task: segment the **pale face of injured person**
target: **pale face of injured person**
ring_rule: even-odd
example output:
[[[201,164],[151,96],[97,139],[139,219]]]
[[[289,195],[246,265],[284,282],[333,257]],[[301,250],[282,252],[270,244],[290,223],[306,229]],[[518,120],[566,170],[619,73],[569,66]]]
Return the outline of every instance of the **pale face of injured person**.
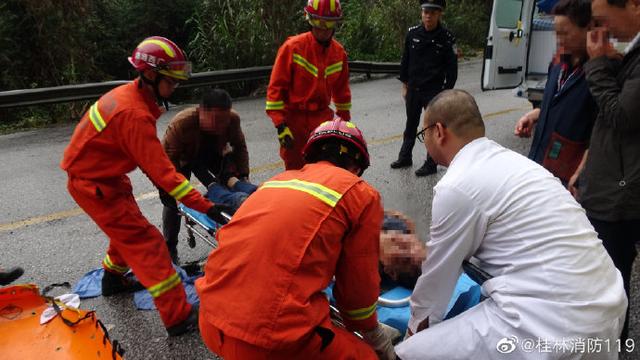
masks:
[[[399,282],[406,287],[408,283],[414,285],[421,273],[421,265],[426,257],[426,245],[420,240],[415,231],[415,224],[407,217],[401,213],[394,211],[386,211],[382,229],[380,236],[380,262],[382,266],[382,271],[390,278],[394,281]]]

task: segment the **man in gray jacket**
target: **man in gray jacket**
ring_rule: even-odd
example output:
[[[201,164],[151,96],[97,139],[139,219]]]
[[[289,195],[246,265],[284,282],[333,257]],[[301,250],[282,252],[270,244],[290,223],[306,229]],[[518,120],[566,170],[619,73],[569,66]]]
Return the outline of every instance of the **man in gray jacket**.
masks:
[[[624,286],[628,297],[631,271],[636,254],[635,244],[640,238],[640,0],[592,0],[592,15],[596,26],[587,36],[587,49],[590,59],[585,66],[586,77],[592,94],[600,110],[593,129],[586,165],[580,179],[580,200],[605,247],[623,276]],[[626,339],[628,332],[628,313],[621,338]],[[616,38],[618,47],[610,43],[609,36]]]

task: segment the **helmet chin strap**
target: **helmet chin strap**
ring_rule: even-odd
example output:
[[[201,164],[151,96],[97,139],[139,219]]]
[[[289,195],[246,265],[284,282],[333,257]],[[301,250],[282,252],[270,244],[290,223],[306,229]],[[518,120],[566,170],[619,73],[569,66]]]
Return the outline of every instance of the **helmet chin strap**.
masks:
[[[167,98],[161,96],[159,90],[159,85],[160,81],[164,76],[158,73],[154,81],[144,76],[144,74],[140,72],[140,77],[144,83],[152,87],[158,103],[164,106],[167,111],[169,110],[168,102]],[[140,87],[143,85],[140,83]]]

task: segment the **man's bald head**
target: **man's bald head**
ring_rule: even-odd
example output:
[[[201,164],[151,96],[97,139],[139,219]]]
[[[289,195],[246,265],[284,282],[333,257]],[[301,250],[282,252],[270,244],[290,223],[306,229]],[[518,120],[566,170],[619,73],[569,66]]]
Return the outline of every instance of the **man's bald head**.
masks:
[[[468,92],[461,90],[445,90],[432,99],[427,108],[425,114],[425,127],[439,122],[455,135],[460,138],[468,141],[485,136],[485,129],[483,120],[477,105],[473,97]]]

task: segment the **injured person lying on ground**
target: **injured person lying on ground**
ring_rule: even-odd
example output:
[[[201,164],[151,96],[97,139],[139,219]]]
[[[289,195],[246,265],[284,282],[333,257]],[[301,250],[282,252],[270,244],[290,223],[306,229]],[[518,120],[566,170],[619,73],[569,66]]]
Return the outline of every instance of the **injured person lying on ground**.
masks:
[[[425,258],[427,253],[424,241],[420,239],[416,232],[415,223],[401,212],[386,209],[380,233],[380,254],[378,266],[379,270],[381,294],[378,300],[377,311],[379,321],[396,329],[401,334],[405,333],[410,316],[409,298],[418,278],[421,273],[421,265]],[[485,279],[477,279],[466,274],[462,274],[459,278],[449,304],[447,318],[453,317],[477,304],[481,298],[480,282]],[[199,236],[205,236],[204,241],[217,248],[215,233],[221,225],[214,222],[203,214],[181,205],[180,211],[187,219],[187,226],[195,228]],[[332,296],[332,284],[326,291],[332,305],[335,305],[335,300]],[[340,321],[339,317],[335,317],[335,321]],[[333,316],[338,315],[335,310]]]

